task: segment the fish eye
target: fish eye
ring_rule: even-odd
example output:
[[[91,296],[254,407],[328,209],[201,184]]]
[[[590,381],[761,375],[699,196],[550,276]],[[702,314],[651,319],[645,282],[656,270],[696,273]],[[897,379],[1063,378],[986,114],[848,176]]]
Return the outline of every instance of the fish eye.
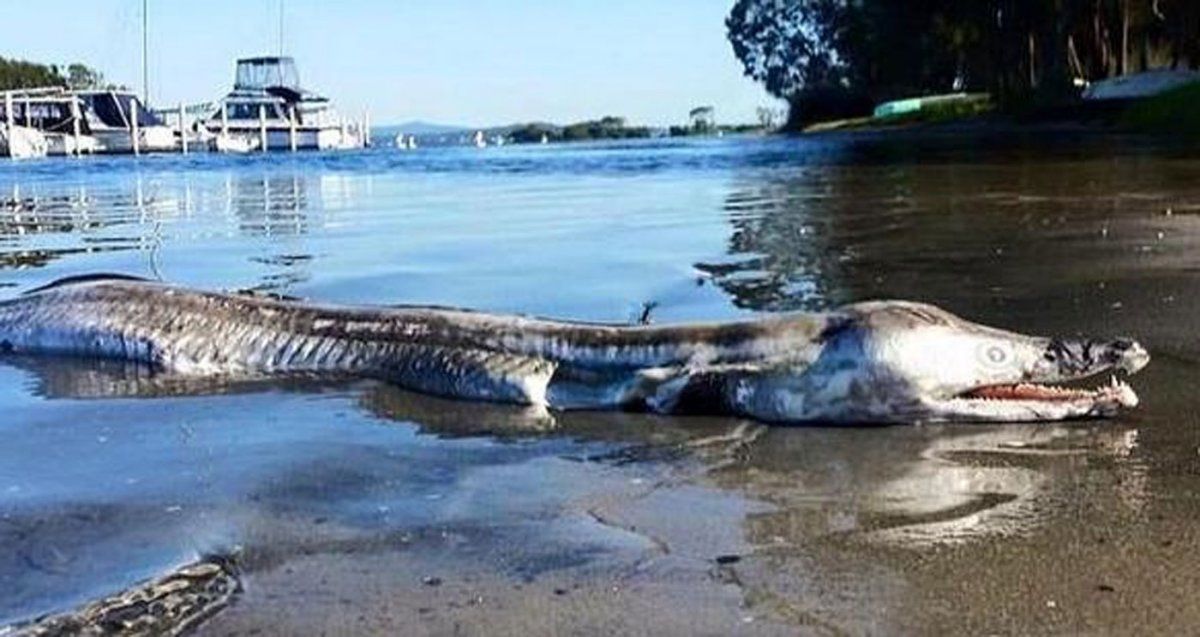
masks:
[[[977,351],[976,355],[979,362],[983,367],[990,368],[996,368],[1008,365],[1012,356],[1010,349],[1000,344],[992,343],[982,345]]]

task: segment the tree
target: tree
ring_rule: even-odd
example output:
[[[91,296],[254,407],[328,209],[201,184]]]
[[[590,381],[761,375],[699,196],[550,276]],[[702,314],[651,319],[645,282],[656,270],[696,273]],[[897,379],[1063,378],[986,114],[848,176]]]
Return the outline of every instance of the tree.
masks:
[[[775,129],[778,124],[778,115],[776,109],[764,106],[756,107],[756,114],[760,125],[763,129],[770,130]]]
[[[727,35],[736,56],[742,63],[746,75],[764,84],[767,91],[778,97],[790,99],[811,88],[845,86],[847,68],[838,53],[848,8],[843,0],[738,0],[726,20]]]
[[[789,100],[794,121],[798,105],[812,111],[846,96],[863,96],[875,101],[954,90],[987,90],[1000,102],[1036,100],[1054,104],[1075,98],[1075,80],[1093,81],[1161,66],[1200,66],[1200,1],[1186,0],[737,0],[726,21],[729,40],[747,75],[763,83],[768,92]]]
[[[80,63],[72,63],[67,68],[67,76],[66,80],[67,86],[73,90],[89,90],[102,89],[106,87],[103,74],[98,71]]]
[[[716,128],[715,117],[715,109],[711,106],[701,106],[692,109],[689,113],[689,121],[693,132],[702,134],[710,132]]]
[[[13,60],[0,57],[0,90],[7,90],[64,85],[65,81],[56,67],[19,60]]]

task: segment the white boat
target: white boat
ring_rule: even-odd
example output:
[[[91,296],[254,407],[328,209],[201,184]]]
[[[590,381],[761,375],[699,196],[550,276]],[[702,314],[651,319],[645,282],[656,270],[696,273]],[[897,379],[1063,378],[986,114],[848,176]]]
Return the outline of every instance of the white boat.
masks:
[[[483,131],[477,131],[473,137],[473,144],[478,148],[485,148],[488,144],[488,143],[484,134]]]
[[[216,136],[214,145],[217,150],[243,152],[250,147],[259,150],[342,149],[362,148],[368,145],[369,127],[365,121],[351,123],[339,118],[329,99],[300,88],[297,70],[293,58],[272,56],[241,59],[237,62],[234,90],[221,100],[200,125]]]
[[[214,151],[225,153],[243,154],[253,152],[259,150],[259,139],[247,136],[228,133],[217,133],[212,137],[211,147]]]
[[[48,87],[21,89],[2,92],[3,101],[0,105],[0,122],[4,131],[3,154],[10,156],[27,156],[87,154],[97,152],[99,146],[95,138],[89,134],[87,123],[83,116],[84,107],[80,99],[61,87]]]
[[[394,144],[397,149],[404,150],[412,150],[417,148],[416,135],[407,135],[403,133],[398,133],[394,139]]]
[[[73,93],[81,102],[87,131],[95,140],[97,148],[96,152],[126,154],[134,152],[134,129],[136,124],[137,134],[137,152],[147,153],[160,152],[172,152],[178,149],[179,143],[177,132],[173,127],[167,126],[163,120],[144,106],[136,95],[126,91],[110,91],[77,91]]]
[[[17,125],[0,127],[0,155],[16,159],[43,157],[48,154],[48,142],[45,135],[36,129]]]

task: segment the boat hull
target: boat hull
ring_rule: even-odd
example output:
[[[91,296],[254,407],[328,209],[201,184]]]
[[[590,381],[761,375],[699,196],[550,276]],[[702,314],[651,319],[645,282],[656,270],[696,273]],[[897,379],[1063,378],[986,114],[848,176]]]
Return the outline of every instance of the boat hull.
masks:
[[[343,132],[342,127],[297,127],[294,134],[296,150],[331,150],[363,148],[362,139],[352,131]],[[231,141],[225,145],[240,150],[250,150],[261,151],[262,130],[257,126],[228,126],[224,133],[218,124],[217,126],[207,126],[208,131]],[[290,127],[268,126],[266,131],[267,151],[287,151],[293,148],[293,133]],[[219,147],[215,150],[229,150]]]

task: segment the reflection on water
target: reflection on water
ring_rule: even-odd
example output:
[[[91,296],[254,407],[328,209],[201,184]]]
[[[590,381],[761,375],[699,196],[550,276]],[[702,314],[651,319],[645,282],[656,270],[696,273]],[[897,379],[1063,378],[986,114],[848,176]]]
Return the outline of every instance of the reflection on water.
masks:
[[[424,433],[451,438],[476,436],[515,437],[561,433],[586,440],[648,444],[725,434],[740,428],[742,424],[721,418],[695,418],[682,421],[650,415],[615,412],[552,412],[511,405],[446,399],[412,392],[384,383],[326,374],[249,377],[183,376],[159,371],[148,365],[126,361],[77,359],[61,357],[7,356],[0,358],[0,365],[24,373],[28,393],[49,400],[148,399],[197,396],[246,395],[273,391],[304,392],[352,391],[359,395],[361,411],[382,420],[411,423]]]
[[[270,291],[283,290],[311,279],[310,262],[317,256],[302,251],[292,239],[310,233],[315,225],[335,225],[338,211],[355,205],[356,186],[340,175],[322,175],[312,180],[300,172],[229,173],[146,175],[141,173],[92,176],[81,184],[62,184],[54,181],[12,182],[5,197],[0,197],[0,271],[47,267],[69,256],[75,262],[59,269],[62,273],[93,269],[116,269],[160,278],[173,274],[160,272],[162,256],[171,261],[178,252],[231,250],[261,267],[261,276],[243,289]],[[117,267],[81,267],[85,261],[121,264]],[[142,255],[131,259],[123,256],[123,252]]]
[[[1145,470],[1129,454],[1136,444],[1137,429],[1116,423],[1087,426],[1066,424],[952,427],[896,427],[874,430],[866,437],[861,430],[772,430],[752,449],[746,462],[717,476],[720,483],[779,505],[779,511],[754,515],[748,527],[754,542],[767,552],[809,544],[824,537],[834,541],[873,541],[912,547],[1031,532],[1055,514],[1074,485],[1071,474],[1080,463],[1111,462],[1123,484],[1136,483]],[[1132,510],[1143,506],[1145,495],[1127,489],[1107,494]]]
[[[1134,334],[1157,358],[1133,383],[1146,400],[1143,410],[1115,422],[1012,427],[756,428],[744,422],[613,413],[543,414],[511,407],[448,401],[350,379],[179,379],[121,363],[7,359],[0,366],[0,400],[7,442],[0,451],[0,538],[18,550],[0,556],[0,584],[15,594],[0,600],[0,620],[54,608],[156,572],[186,553],[246,542],[268,546],[350,546],[369,529],[375,551],[393,545],[398,528],[470,519],[486,530],[498,515],[535,525],[606,471],[637,471],[667,458],[711,474],[719,488],[775,507],[744,517],[746,538],[775,570],[821,579],[831,553],[839,559],[946,543],[969,547],[1004,538],[1031,538],[1083,516],[1096,525],[1154,513],[1200,444],[1191,407],[1197,359],[1192,293],[1200,266],[1200,163],[1175,149],[1006,146],[982,154],[946,138],[925,146],[826,137],[806,140],[728,140],[397,154],[384,152],[288,158],[97,158],[96,163],[50,161],[0,169],[0,282],[11,294],[66,274],[115,270],[215,289],[260,291],[344,303],[436,303],[604,321],[626,321],[648,306],[653,322],[720,319],[762,311],[821,308],[876,296],[932,301],[972,319],[1037,333]],[[283,518],[301,520],[320,541],[294,539]],[[874,580],[876,565],[820,581]],[[526,526],[512,537],[540,537]],[[719,453],[698,453],[716,439]]]
[[[728,196],[724,206],[731,228],[726,259],[696,264],[696,268],[709,275],[715,283],[728,293],[737,306],[756,310],[779,311],[822,308],[834,301],[840,288],[839,268],[850,256],[845,252],[839,253],[829,226],[839,220],[841,211],[836,208],[844,200],[829,192],[832,184],[818,171],[802,171],[795,177],[772,177],[748,183],[738,183]]]
[[[239,231],[254,236],[282,236],[303,234],[308,231],[306,210],[309,206],[309,196],[305,181],[300,175],[265,175],[258,179],[240,178],[234,181],[232,176],[227,176],[228,205],[234,210],[239,220]]]
[[[739,306],[759,310],[801,309],[828,306],[870,298],[912,298],[929,300],[970,311],[986,311],[993,298],[1017,295],[1047,284],[1066,286],[1097,285],[1153,264],[1177,269],[1199,266],[1200,226],[1194,213],[1200,190],[1191,180],[1173,181],[1144,160],[1115,158],[1073,163],[1067,171],[1051,162],[890,166],[829,166],[735,180],[725,204],[730,230],[726,256],[698,264]]]

